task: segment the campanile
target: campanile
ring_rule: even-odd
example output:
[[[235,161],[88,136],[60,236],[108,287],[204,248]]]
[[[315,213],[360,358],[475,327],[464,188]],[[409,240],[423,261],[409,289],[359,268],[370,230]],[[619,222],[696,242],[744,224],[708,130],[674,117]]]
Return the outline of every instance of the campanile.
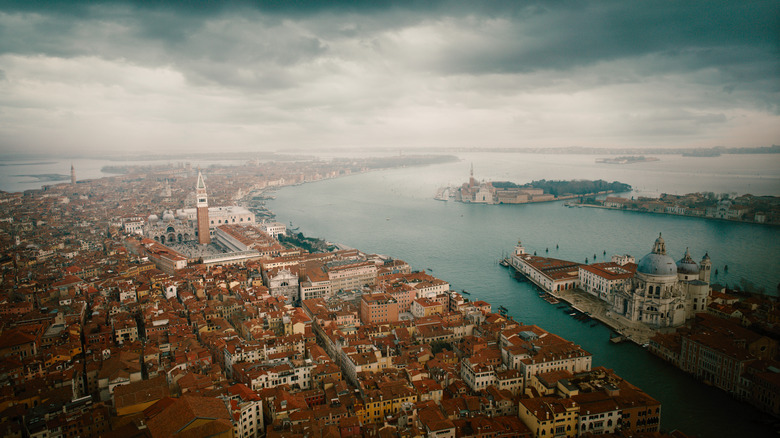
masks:
[[[210,243],[209,224],[209,217],[207,197],[206,187],[201,173],[199,170],[196,187],[197,211],[197,222],[198,242],[201,244],[206,244]]]

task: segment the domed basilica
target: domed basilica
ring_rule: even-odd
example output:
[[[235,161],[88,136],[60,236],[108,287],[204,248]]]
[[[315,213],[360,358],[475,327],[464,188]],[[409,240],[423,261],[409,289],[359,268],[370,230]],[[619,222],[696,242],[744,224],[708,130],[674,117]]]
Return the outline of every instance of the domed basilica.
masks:
[[[706,253],[699,265],[695,262],[687,249],[682,259],[676,262],[666,253],[665,241],[659,234],[650,253],[645,256],[638,262],[635,275],[623,287],[612,294],[612,311],[622,315],[633,321],[638,321],[655,328],[672,327],[679,326],[699,312],[705,312],[710,289],[710,282],[711,261]]]
[[[177,244],[191,242],[196,242],[200,244],[209,244],[215,229],[222,225],[234,224],[241,225],[255,225],[255,219],[254,214],[246,208],[238,206],[229,206],[209,207],[205,182],[202,174],[199,170],[196,184],[195,197],[197,201],[195,208],[177,209],[175,213],[170,210],[165,210],[160,217],[154,213],[149,216],[143,228],[143,234],[147,237],[155,240],[163,244]]]

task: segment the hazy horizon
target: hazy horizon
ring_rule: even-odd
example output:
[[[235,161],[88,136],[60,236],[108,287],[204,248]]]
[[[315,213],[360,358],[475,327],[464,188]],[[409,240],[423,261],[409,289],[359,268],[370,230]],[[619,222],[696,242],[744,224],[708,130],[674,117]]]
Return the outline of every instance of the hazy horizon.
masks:
[[[141,1],[63,2],[0,1],[0,154],[149,154],[226,152],[315,154],[322,151],[359,149],[363,152],[441,148],[659,148],[762,147],[780,143],[780,42],[780,3],[775,1],[645,2],[592,1],[582,2],[331,2],[193,2],[186,6],[147,4]]]

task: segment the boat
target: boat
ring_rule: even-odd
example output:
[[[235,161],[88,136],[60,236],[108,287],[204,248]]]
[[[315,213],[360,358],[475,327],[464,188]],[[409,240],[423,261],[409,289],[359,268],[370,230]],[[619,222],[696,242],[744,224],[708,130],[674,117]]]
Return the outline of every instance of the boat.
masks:
[[[500,307],[499,305],[499,310],[507,312],[506,311],[509,309],[505,308],[502,304]]]
[[[591,328],[596,327],[599,323],[597,322],[595,322],[590,325]]]
[[[611,336],[610,337],[609,341],[613,343],[619,343],[623,342],[628,339],[624,336],[617,333],[613,333],[609,335]]]
[[[470,295],[470,293],[464,289],[463,289],[461,293],[463,294]]]
[[[449,198],[453,196],[449,187],[442,187],[438,189],[434,198],[436,200],[447,202]]]
[[[509,267],[510,265],[507,259],[502,259],[499,263],[500,265],[505,267]]]

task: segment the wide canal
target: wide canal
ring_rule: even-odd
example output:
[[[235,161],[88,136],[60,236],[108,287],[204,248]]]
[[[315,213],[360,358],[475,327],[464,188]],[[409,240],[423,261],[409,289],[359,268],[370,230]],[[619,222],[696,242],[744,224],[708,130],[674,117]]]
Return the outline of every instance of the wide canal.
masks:
[[[483,178],[526,182],[548,170],[548,179],[565,179],[566,169],[577,169],[567,173],[579,178],[621,180],[649,193],[656,190],[682,193],[705,190],[709,186],[720,189],[729,175],[705,168],[694,178],[671,165],[655,170],[644,168],[631,172],[624,167],[613,168],[584,162],[580,156],[557,156],[544,162],[510,162],[524,157],[493,155],[468,157],[461,162],[422,168],[393,169],[284,188],[267,204],[281,222],[292,223],[306,235],[318,237],[365,251],[389,255],[409,262],[414,269],[425,270],[450,283],[455,290],[466,289],[475,298],[506,307],[515,318],[525,323],[536,324],[575,342],[593,354],[593,364],[609,367],[662,402],[662,429],[668,431],[676,429],[703,437],[730,436],[762,436],[775,433],[767,417],[724,393],[699,382],[632,343],[616,344],[608,342],[610,331],[605,326],[581,323],[539,298],[530,284],[516,280],[498,262],[521,238],[527,250],[554,257],[584,262],[586,257],[600,262],[613,254],[631,253],[638,259],[649,252],[658,233],[662,231],[670,255],[677,261],[688,247],[697,261],[707,252],[720,273],[714,281],[736,285],[743,276],[775,294],[780,256],[780,230],[776,227],[732,223],[691,218],[580,208],[566,208],[560,202],[528,205],[498,206],[472,205],[432,200],[437,186],[466,181],[470,160],[478,163],[477,169],[494,169]],[[777,172],[767,168],[758,176],[748,170],[762,165],[757,158],[756,163],[744,162],[745,171],[730,176],[736,190],[774,191],[777,187]]]

